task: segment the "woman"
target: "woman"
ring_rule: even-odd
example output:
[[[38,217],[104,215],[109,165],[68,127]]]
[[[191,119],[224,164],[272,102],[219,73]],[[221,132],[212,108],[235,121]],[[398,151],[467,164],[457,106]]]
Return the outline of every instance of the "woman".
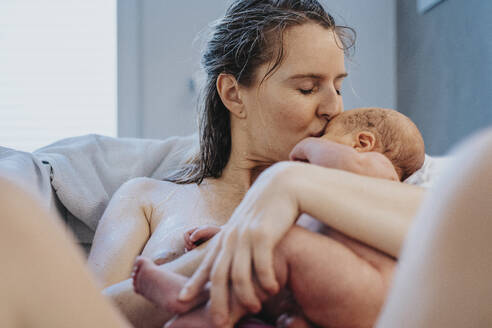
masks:
[[[490,232],[492,225],[492,171],[489,164],[492,159],[492,129],[488,129],[470,139],[456,151],[454,160],[436,182],[423,203],[400,257],[400,267],[384,310],[378,319],[378,327],[482,327],[492,325],[492,320],[489,305],[492,300],[492,284],[489,277],[492,266]],[[316,300],[318,304],[304,313],[318,325],[341,327],[373,327],[375,322],[360,321],[360,313],[342,303],[354,302],[351,292],[360,282],[353,283],[351,277],[364,280],[366,276],[338,268],[344,263],[325,261],[322,266],[328,274],[320,277],[313,276],[310,271],[321,271],[314,259],[329,258],[333,248],[326,241],[319,253],[296,251],[317,245],[322,247],[321,236],[313,234],[307,238],[299,238],[308,233],[290,227],[301,210],[315,211],[322,222],[345,227],[346,231],[356,231],[358,227],[351,227],[337,221],[339,211],[323,204],[339,198],[324,188],[332,185],[333,180],[328,180],[332,170],[293,163],[279,170],[275,167],[266,171],[271,175],[260,175],[255,194],[248,193],[224,229],[215,237],[208,256],[187,284],[188,294],[176,309],[178,314],[187,309],[186,298],[196,295],[203,281],[210,279],[212,284],[210,292],[210,311],[217,311],[227,318],[228,305],[227,296],[231,296],[233,316],[235,310],[234,299],[243,299],[247,284],[254,284],[251,278],[255,274],[258,284],[268,282],[268,278],[279,281],[282,287],[285,283],[285,268],[278,264],[287,254],[284,248],[301,258],[287,269],[287,275],[307,276],[301,287],[309,291],[296,293],[300,286],[293,286],[293,290],[301,304],[309,298]],[[405,235],[390,236],[385,233],[403,232],[389,224],[374,218],[374,229],[359,221],[368,232],[365,237],[380,234],[382,238],[395,240],[396,245],[387,244],[386,250],[397,253],[404,240],[397,241]],[[166,328],[198,327],[196,314],[203,310],[196,310],[177,318]],[[352,241],[341,239],[342,243],[376,266],[381,263],[374,253],[355,248]],[[358,290],[360,297],[374,302],[369,290]],[[272,202],[258,202],[258,198],[264,198],[273,192],[276,196]],[[330,302],[335,290],[343,291],[334,301]],[[346,273],[332,280],[332,272]],[[350,310],[351,317],[343,321],[346,309]],[[299,327],[306,327],[306,322],[295,320]],[[331,256],[335,261],[351,256]],[[294,209],[292,214],[286,213],[284,207]],[[274,253],[274,259],[260,260]],[[229,295],[227,284],[230,280],[232,284]],[[227,321],[215,326],[230,326]],[[347,195],[343,188],[340,192],[343,197]],[[362,268],[354,264],[350,269]],[[248,277],[238,278],[239,273]],[[279,217],[278,212],[287,214]],[[309,182],[302,182],[306,176]],[[250,264],[254,263],[253,273]],[[273,271],[273,277],[267,277]]]
[[[442,176],[435,188],[431,190],[421,209],[401,255],[401,265],[387,303],[378,322],[378,327],[483,327],[492,325],[490,306],[492,300],[492,284],[490,280],[490,270],[492,266],[490,235],[492,228],[492,172],[489,164],[492,160],[492,130],[489,129],[466,143],[456,155],[456,160]],[[101,297],[94,282],[83,263],[83,256],[63,229],[37,200],[10,181],[13,178],[0,175],[0,250],[3,268],[0,278],[0,327],[125,327],[129,326],[111,305]],[[262,189],[267,190],[279,182],[272,173],[269,180],[265,174]],[[172,327],[197,327],[176,319]],[[343,283],[345,278],[341,277],[337,284]],[[180,264],[169,268],[178,269]],[[148,310],[147,315],[155,314]]]
[[[327,122],[344,110],[340,89],[346,73],[344,66],[344,29],[338,27],[317,1],[250,1],[235,1],[217,26],[203,58],[207,79],[202,115],[200,155],[191,165],[169,179],[173,183],[141,179],[130,181],[120,188],[111,201],[98,228],[89,260],[90,265],[105,286],[113,284],[107,291],[135,325],[158,326],[170,316],[156,313],[151,306],[133,293],[129,279],[134,259],[139,254],[151,258],[171,247],[187,228],[198,226],[197,222],[225,224],[252,184],[264,169],[279,161],[286,160],[292,147],[306,137],[321,136]],[[401,238],[418,206],[423,193],[420,189],[331,171],[328,182],[340,192],[345,188],[344,197],[335,197],[329,207],[332,211],[336,208],[339,217],[356,227],[363,218],[377,217],[381,222],[390,222]],[[356,291],[365,285],[351,286],[351,290],[361,303],[364,320],[375,319],[384,298],[394,261],[389,256],[366,249],[384,268],[373,269],[368,262],[359,262],[345,245],[327,238],[320,243],[327,242],[341,252],[347,261],[346,272],[353,272],[354,281],[361,266],[368,270],[370,278],[363,283],[368,284],[384,276],[385,280],[374,292],[374,306],[364,308]],[[207,248],[203,247],[172,262],[167,266],[183,274],[191,275]],[[273,292],[275,288],[271,273],[259,276],[262,285]],[[278,168],[269,172],[273,179],[280,179],[290,172]],[[354,212],[352,207],[336,205],[347,200],[359,204],[361,211]],[[272,202],[274,196],[264,194],[254,202]],[[310,241],[313,236],[294,231],[294,237]],[[371,189],[372,202],[366,202],[367,195],[358,191]],[[250,289],[238,294],[249,299],[252,295]],[[224,289],[214,288],[212,294],[222,295]],[[259,262],[271,262],[271,254],[265,258],[260,257]],[[212,309],[220,308],[212,295]],[[255,310],[246,298],[241,302]],[[176,237],[169,238],[169,231],[177,232]],[[388,245],[398,244],[389,237]],[[315,217],[322,213],[312,212]],[[283,210],[293,210],[287,206]]]
[[[287,160],[290,150],[303,138],[321,136],[327,122],[344,110],[340,91],[346,72],[344,65],[344,53],[350,44],[345,36],[347,29],[338,26],[317,1],[256,1],[234,1],[223,19],[218,22],[203,58],[203,65],[207,75],[201,120],[201,141],[199,158],[168,180],[176,183],[139,179],[130,181],[120,188],[111,201],[98,227],[88,263],[104,286],[114,285],[107,290],[135,324],[148,324],[141,320],[154,320],[154,316],[146,315],[151,307],[133,293],[129,279],[135,257],[140,254],[153,259],[164,250],[170,251],[160,259],[172,258],[178,250],[171,247],[179,243],[185,230],[203,223],[225,224],[259,174],[266,168],[279,161]],[[397,215],[408,222],[416,209],[422,191],[415,188],[362,179],[357,176],[347,179],[345,175],[336,172],[331,179],[347,183],[347,193],[354,202],[361,203],[353,193],[360,188],[369,184],[375,193],[374,200],[365,210],[370,216],[373,210],[388,207],[388,199],[403,206],[387,208],[382,219],[389,222]],[[169,264],[181,273],[191,275],[204,253],[203,247]],[[342,208],[340,215],[358,218],[361,212],[353,213],[350,208]],[[378,292],[376,305],[382,303],[383,287]],[[378,254],[385,263],[393,260],[384,255]],[[156,318],[156,324],[165,319],[163,315]],[[269,197],[259,201],[272,201]],[[381,279],[373,272],[374,279]],[[176,233],[171,238],[170,231]]]
[[[271,266],[273,247],[278,239],[282,256],[316,261],[320,254],[329,253],[346,262],[345,266],[331,265],[337,275],[333,285],[345,287],[337,291],[340,295],[352,294],[354,301],[370,303],[368,307],[360,306],[356,308],[362,320],[375,320],[384,299],[394,262],[393,258],[340,236],[336,239],[310,234],[300,229],[287,230],[296,212],[305,210],[321,220],[337,217],[342,224],[337,228],[395,256],[407,229],[423,197],[423,189],[367,178],[335,170],[327,170],[303,164],[276,164],[257,179],[259,173],[274,163],[286,159],[291,148],[302,139],[321,134],[327,122],[343,110],[340,88],[344,76],[342,32],[316,1],[236,1],[218,25],[204,57],[204,65],[208,75],[207,90],[201,131],[202,139],[200,157],[188,168],[170,179],[180,185],[144,179],[133,180],[121,187],[110,203],[98,230],[89,263],[105,285],[116,283],[106,290],[135,326],[159,327],[173,314],[159,312],[148,302],[134,294],[129,276],[135,256],[141,253],[151,258],[162,249],[163,231],[158,227],[170,218],[184,221],[183,217],[207,217],[217,221],[226,222],[243,199],[228,228],[214,240],[236,242],[232,237],[224,238],[227,231],[238,231],[239,221],[248,220],[243,214],[249,208],[263,209],[268,204],[274,216],[286,219],[282,229],[261,229],[266,224],[252,220],[250,237],[266,247],[266,256],[254,249],[255,270],[260,270],[260,284],[273,291],[277,288]],[[51,297],[50,290],[43,290],[31,305],[22,309],[35,322],[49,313],[51,318],[57,319],[57,313],[76,309],[76,298],[83,297],[85,326],[96,326],[99,316],[107,316],[107,327],[125,324],[97,294],[88,277],[71,272],[48,284],[54,291],[59,290],[57,282],[65,283],[69,274],[80,288],[39,311],[35,307]],[[25,280],[35,285],[39,271],[48,272],[67,260],[73,253],[67,242],[59,241],[57,247],[65,250],[51,258],[45,241],[29,238],[25,250],[16,257],[6,253],[2,258],[19,260],[24,267],[0,282],[9,295],[16,295],[16,300],[26,299],[33,290],[11,283],[18,271],[26,272]],[[24,217],[34,218],[38,211],[26,212],[19,206],[14,208],[12,200],[26,197],[14,191],[3,198],[2,211],[10,214],[11,220],[1,221],[1,249],[8,249],[21,235],[19,231],[10,229],[22,223]],[[188,276],[192,274],[206,252],[228,250],[213,242],[190,252],[165,266],[169,269]],[[224,286],[229,277],[226,264],[223,279],[214,279],[216,287],[212,288],[212,312],[224,313],[223,303],[217,302],[217,295],[228,295]],[[319,252],[310,258],[296,252],[300,245],[311,245],[313,238],[319,243]],[[28,265],[32,249],[40,249],[40,264],[33,268]],[[248,307],[254,295],[251,290],[238,293],[239,301]],[[378,288],[370,296],[358,292],[360,288],[375,281]],[[357,226],[370,220],[374,229],[357,235]],[[252,249],[240,244],[240,259],[248,258]],[[461,206],[467,206],[487,195],[483,192],[474,199],[464,201]],[[74,320],[62,315],[65,326],[75,327]],[[302,186],[303,202],[291,190]],[[22,300],[9,305],[16,310],[22,308]],[[346,304],[342,310],[350,314],[354,304]],[[73,263],[74,271],[85,272],[80,264]],[[483,168],[467,170],[471,174],[483,173]],[[26,231],[35,232],[37,227],[27,223]],[[359,285],[361,266],[367,274]],[[256,179],[255,184],[248,197],[243,197]],[[53,232],[53,240],[60,239],[61,232]],[[490,157],[490,142],[483,153]],[[353,254],[358,249],[360,256],[367,255],[362,260]],[[483,191],[483,181],[474,181]],[[236,263],[248,265],[249,261],[240,260]],[[198,205],[194,208],[189,207],[190,202]]]

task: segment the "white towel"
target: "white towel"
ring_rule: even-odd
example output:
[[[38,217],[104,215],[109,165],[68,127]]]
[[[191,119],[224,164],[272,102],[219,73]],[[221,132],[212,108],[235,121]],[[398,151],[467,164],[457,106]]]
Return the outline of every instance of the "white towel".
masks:
[[[60,201],[70,213],[94,231],[112,195],[123,183],[132,178],[145,176],[157,179],[162,179],[172,170],[191,157],[198,144],[196,135],[185,137],[174,137],[162,140],[127,138],[116,138],[91,134],[61,140],[34,152],[35,157],[51,166],[51,183]]]
[[[425,159],[422,167],[405,180],[402,182],[406,183],[420,186],[426,188],[430,188],[434,183],[438,177],[443,171],[444,167],[450,162],[451,156],[439,157],[432,157],[428,155],[425,155]]]

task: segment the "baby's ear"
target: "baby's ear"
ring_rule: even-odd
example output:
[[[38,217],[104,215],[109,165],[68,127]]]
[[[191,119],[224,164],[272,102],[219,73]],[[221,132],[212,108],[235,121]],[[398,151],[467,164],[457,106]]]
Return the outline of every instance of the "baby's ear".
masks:
[[[362,131],[358,133],[357,134],[356,139],[356,143],[354,147],[356,151],[363,152],[367,152],[374,151],[376,146],[376,138],[374,134],[372,132],[368,131]]]

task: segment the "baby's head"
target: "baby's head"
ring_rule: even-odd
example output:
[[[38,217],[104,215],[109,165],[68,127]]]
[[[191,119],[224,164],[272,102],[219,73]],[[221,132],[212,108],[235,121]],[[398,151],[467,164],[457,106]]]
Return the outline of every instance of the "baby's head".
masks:
[[[394,110],[379,108],[359,108],[344,112],[332,120],[328,125],[322,138],[344,144],[352,147],[358,151],[364,152],[373,151],[379,152],[386,156],[392,163],[401,181],[403,181],[417,170],[422,167],[425,157],[425,149],[423,139],[418,129],[412,121],[404,115]]]

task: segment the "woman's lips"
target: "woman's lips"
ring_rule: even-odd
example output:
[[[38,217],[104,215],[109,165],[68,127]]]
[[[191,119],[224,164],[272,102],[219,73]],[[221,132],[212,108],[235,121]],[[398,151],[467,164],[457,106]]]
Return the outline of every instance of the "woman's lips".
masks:
[[[321,137],[324,133],[326,128],[326,124],[319,132],[312,134],[311,133],[311,137],[315,137],[317,138]]]

